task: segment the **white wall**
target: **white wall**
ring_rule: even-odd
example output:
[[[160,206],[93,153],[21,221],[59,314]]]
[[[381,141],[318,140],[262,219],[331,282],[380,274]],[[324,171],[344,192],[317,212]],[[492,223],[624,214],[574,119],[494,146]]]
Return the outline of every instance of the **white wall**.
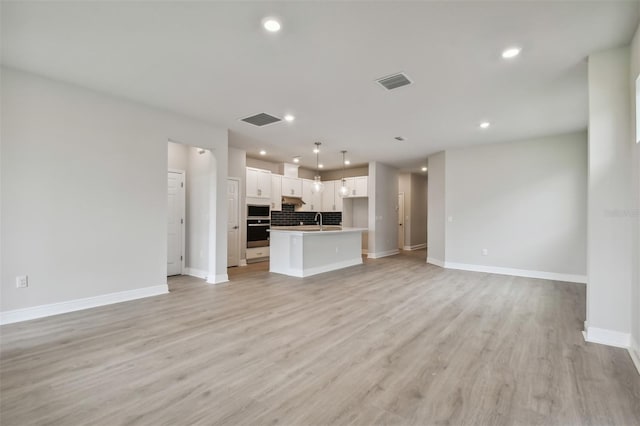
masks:
[[[632,218],[624,212],[630,212],[632,207],[630,158],[631,154],[630,115],[629,48],[620,48],[597,53],[589,57],[588,66],[589,98],[589,177],[588,240],[587,339],[594,341],[615,338],[621,346],[628,345],[631,330]]]
[[[2,131],[1,161],[2,235],[1,312],[72,300],[157,286],[166,289],[167,223],[166,179],[168,139],[212,149],[222,161],[215,165],[215,173],[211,178],[222,197],[211,204],[224,206],[225,187],[227,182],[215,182],[220,173],[226,179],[227,132],[195,120],[143,106],[71,85],[10,69],[2,68]],[[226,208],[212,215],[219,238],[213,241],[213,262],[208,262],[214,272],[226,274]],[[15,276],[29,274],[29,288],[15,289]]]
[[[229,177],[232,177],[240,179],[240,202],[240,230],[241,234],[240,243],[240,255],[241,263],[246,260],[246,176],[246,170],[247,162],[246,151],[239,149],[229,147],[228,152],[228,169]]]
[[[445,260],[446,215],[445,210],[445,188],[446,152],[441,152],[428,157],[428,174],[427,231],[427,262],[442,266]]]
[[[631,216],[635,216],[633,233],[632,264],[632,343],[635,354],[636,360],[640,362],[640,144],[636,143],[636,139],[632,138],[630,142],[632,151],[632,155],[630,156],[632,177],[632,198],[633,208]],[[639,26],[631,44],[630,51],[630,75],[631,119],[631,133],[633,137],[635,130],[640,123],[636,122],[639,104],[638,106],[633,100],[637,101],[635,84],[640,75],[640,26]],[[640,371],[640,365],[638,367]]]
[[[397,231],[398,179],[398,170],[387,165],[377,162],[369,162],[368,196],[369,230],[368,257],[375,258],[386,256],[398,253],[397,243],[398,239]]]
[[[447,262],[508,268],[581,276],[582,282],[586,273],[586,197],[587,153],[586,134],[583,132],[525,141],[485,145],[446,151],[446,241],[445,258]],[[489,250],[487,256],[481,255],[484,248]]]
[[[186,171],[188,167],[188,146],[172,142],[168,142],[168,168],[173,169]]]

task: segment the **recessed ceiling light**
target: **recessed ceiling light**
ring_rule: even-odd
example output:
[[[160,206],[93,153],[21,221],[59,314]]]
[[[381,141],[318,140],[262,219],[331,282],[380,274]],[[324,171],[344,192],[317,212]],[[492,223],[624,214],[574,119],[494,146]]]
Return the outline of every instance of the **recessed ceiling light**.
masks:
[[[290,114],[287,114],[283,117],[285,121],[291,122],[295,120],[295,118],[294,116]]]
[[[266,151],[264,150],[262,150],[258,153],[261,155],[266,155]]]
[[[427,167],[423,167],[420,169],[424,172],[427,171]]]
[[[266,30],[270,32],[277,32],[281,29],[281,25],[280,22],[275,19],[271,18],[268,18],[263,21],[263,25]]]
[[[300,159],[300,157],[294,157],[293,160],[294,163],[299,163]]]
[[[323,168],[324,167],[323,164],[318,164],[318,168]]]
[[[515,57],[519,55],[521,51],[521,48],[517,47],[512,47],[505,49],[502,53],[502,57],[505,59],[510,59]]]
[[[481,122],[479,126],[481,129],[485,129],[489,128],[491,124],[489,123],[491,122],[486,121],[485,122]]]
[[[344,163],[346,165],[350,165],[350,160],[345,160]]]

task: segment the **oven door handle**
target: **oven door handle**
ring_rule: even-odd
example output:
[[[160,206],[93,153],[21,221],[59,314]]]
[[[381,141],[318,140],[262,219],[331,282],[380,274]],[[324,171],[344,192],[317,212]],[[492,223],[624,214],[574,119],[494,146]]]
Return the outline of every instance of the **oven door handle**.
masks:
[[[271,225],[269,224],[249,224],[246,226],[251,227],[268,227]]]

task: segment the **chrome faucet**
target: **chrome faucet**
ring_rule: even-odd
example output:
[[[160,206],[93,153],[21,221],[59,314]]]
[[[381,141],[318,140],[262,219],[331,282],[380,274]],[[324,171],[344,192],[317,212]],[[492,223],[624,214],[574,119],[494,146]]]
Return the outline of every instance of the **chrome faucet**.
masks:
[[[320,212],[317,212],[315,216],[314,221],[318,221],[318,217],[320,218],[319,223],[321,232],[323,228],[322,215]]]

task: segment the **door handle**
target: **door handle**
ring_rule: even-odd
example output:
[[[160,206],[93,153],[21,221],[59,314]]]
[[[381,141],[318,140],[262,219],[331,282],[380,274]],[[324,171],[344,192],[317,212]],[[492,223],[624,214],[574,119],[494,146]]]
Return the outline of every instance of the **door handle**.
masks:
[[[234,226],[233,229],[238,229],[239,227],[238,226]]]

